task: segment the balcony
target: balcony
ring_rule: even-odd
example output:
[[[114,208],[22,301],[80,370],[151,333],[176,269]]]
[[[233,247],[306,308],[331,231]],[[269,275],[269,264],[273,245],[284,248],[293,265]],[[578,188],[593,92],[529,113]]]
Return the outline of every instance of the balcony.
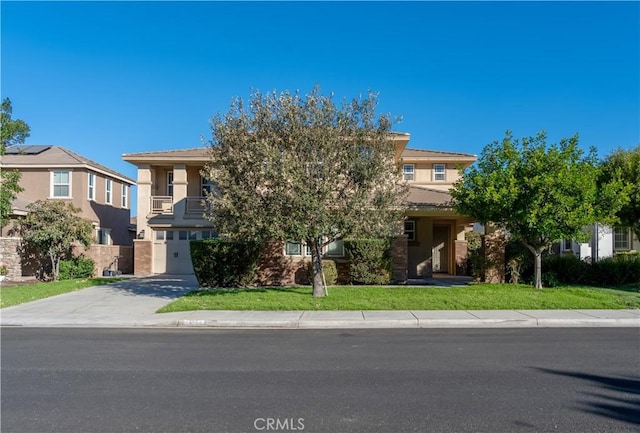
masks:
[[[167,215],[174,216],[174,198],[170,196],[152,196],[151,199],[150,213],[154,215]],[[192,218],[203,218],[205,206],[204,205],[204,197],[194,196],[184,198],[185,207],[184,208],[184,216]]]
[[[169,196],[152,196],[151,200],[150,213],[157,215],[173,215],[173,197]]]

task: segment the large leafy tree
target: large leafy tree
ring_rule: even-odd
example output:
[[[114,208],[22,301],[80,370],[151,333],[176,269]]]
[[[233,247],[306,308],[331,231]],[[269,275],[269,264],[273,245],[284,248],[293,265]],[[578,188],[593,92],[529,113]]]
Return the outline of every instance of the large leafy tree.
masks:
[[[599,181],[602,188],[605,188],[613,183],[620,182],[623,184],[627,192],[628,199],[621,207],[616,214],[620,224],[630,227],[634,232],[636,236],[640,239],[640,146],[630,149],[619,149],[610,154],[603,162],[601,168],[601,173]]]
[[[225,116],[217,115],[212,120],[211,164],[205,169],[206,176],[214,181],[218,188],[208,198],[208,216],[222,234],[232,238],[267,240],[302,240],[310,247],[312,261],[313,296],[324,296],[326,292],[322,277],[322,249],[329,243],[347,236],[388,236],[397,231],[402,221],[401,204],[406,192],[395,157],[395,146],[389,133],[393,122],[388,115],[376,115],[377,96],[371,93],[336,106],[331,96],[322,95],[317,86],[307,95],[285,91],[265,94],[253,92],[247,107],[241,99],[234,100]]]
[[[455,208],[459,212],[473,217],[482,223],[492,223],[505,230],[525,245],[535,258],[535,288],[541,288],[541,253],[555,241],[562,239],[586,239],[584,227],[597,221],[606,219],[608,212],[614,212],[618,202],[612,189],[599,191],[597,187],[598,165],[594,149],[585,157],[578,145],[578,135],[560,140],[559,144],[547,145],[545,132],[540,132],[534,137],[515,139],[508,130],[504,139],[485,146],[477,164],[466,169],[462,177],[455,185],[451,192]],[[600,205],[604,194],[610,205],[606,208]]]
[[[0,105],[0,156],[5,154],[6,146],[14,144],[21,144],[29,136],[30,130],[29,126],[22,120],[18,119],[12,119],[12,105],[9,98],[5,98]],[[0,225],[4,226],[11,211],[11,202],[16,198],[17,194],[23,190],[19,184],[21,176],[17,170],[8,171],[0,169]]]
[[[74,244],[81,244],[87,247],[93,242],[93,227],[90,221],[79,216],[80,209],[61,201],[46,201],[40,200],[30,204],[27,208],[29,212],[19,225],[19,231],[26,245],[50,259],[52,267],[52,278],[58,281],[60,260],[71,256]]]

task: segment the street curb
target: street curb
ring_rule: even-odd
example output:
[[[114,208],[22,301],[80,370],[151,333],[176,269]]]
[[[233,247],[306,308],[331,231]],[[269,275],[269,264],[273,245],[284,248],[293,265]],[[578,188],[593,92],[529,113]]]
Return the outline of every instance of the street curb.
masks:
[[[528,328],[583,327],[635,327],[640,328],[640,320],[633,319],[538,319],[516,320],[484,319],[472,320],[461,319],[448,320],[444,319],[418,320],[287,320],[280,321],[244,320],[186,319],[177,320],[176,327],[182,327],[234,328],[247,329],[263,328],[272,329],[382,329],[413,328],[417,329],[438,328]]]

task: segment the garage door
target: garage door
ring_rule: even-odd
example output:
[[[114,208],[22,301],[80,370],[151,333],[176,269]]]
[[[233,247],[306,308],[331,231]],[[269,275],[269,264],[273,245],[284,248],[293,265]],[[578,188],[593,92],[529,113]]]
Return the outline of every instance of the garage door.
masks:
[[[190,252],[190,241],[209,238],[215,236],[215,231],[201,230],[168,230],[164,231],[158,230],[154,231],[154,273],[162,273],[179,275],[190,274],[194,274]]]

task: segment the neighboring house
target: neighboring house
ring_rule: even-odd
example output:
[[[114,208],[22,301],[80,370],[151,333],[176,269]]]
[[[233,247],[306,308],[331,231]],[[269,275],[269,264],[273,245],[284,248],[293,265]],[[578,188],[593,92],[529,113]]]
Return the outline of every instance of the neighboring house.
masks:
[[[603,225],[596,224],[586,228],[585,231],[589,233],[590,237],[588,241],[580,243],[573,240],[563,240],[553,246],[552,250],[556,253],[562,255],[574,255],[582,259],[590,259],[595,261],[605,258],[611,257],[617,254],[626,253],[633,251],[640,251],[640,241],[634,233],[629,227],[619,226],[612,227]]]
[[[135,242],[135,274],[165,273],[180,274],[193,273],[189,249],[189,240],[205,239],[217,236],[215,228],[203,215],[203,195],[211,190],[212,183],[199,173],[211,159],[207,147],[179,150],[125,154],[122,158],[138,167],[138,218],[137,222],[138,238]],[[394,244],[394,254],[401,267],[402,279],[427,277],[434,272],[453,274],[460,273],[461,262],[466,256],[465,232],[470,230],[471,219],[457,214],[448,204],[451,199],[448,191],[459,176],[459,169],[471,165],[476,159],[475,155],[424,150],[404,149],[410,138],[409,134],[394,133],[393,139],[397,147],[396,157],[403,168],[403,175],[410,187],[407,204],[404,238]],[[295,271],[311,258],[304,243],[287,242],[282,244],[281,253],[289,264],[281,281],[293,283]],[[342,241],[336,241],[326,248],[325,255],[339,261],[344,255]]]
[[[93,222],[96,243],[102,245],[131,246],[136,232],[130,229],[131,188],[136,182],[132,179],[60,146],[34,145],[14,145],[6,147],[6,153],[0,162],[0,169],[5,170],[17,170],[21,173],[20,186],[24,189],[12,203],[12,219],[17,219],[26,214],[28,204],[40,200],[58,200],[70,203],[81,210],[80,216]],[[2,236],[11,235],[12,223],[2,228]],[[112,259],[114,257],[107,257],[102,260]]]

